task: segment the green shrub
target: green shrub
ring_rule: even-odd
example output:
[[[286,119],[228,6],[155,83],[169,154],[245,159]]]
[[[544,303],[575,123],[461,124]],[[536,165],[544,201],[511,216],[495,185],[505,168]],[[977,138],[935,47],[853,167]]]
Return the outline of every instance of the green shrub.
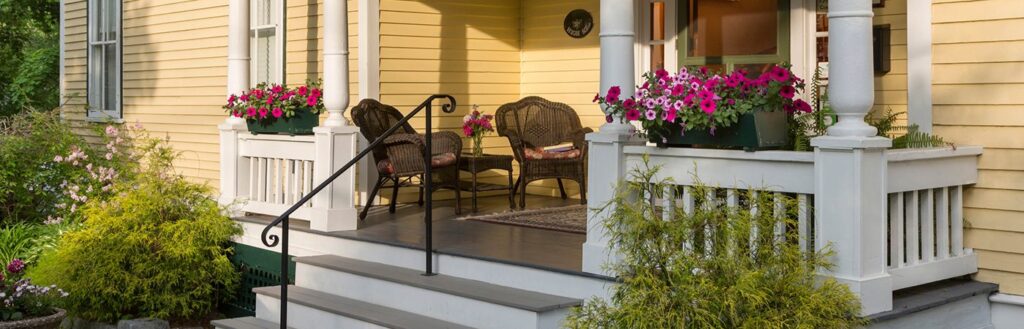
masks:
[[[96,139],[87,140],[81,136],[82,129],[76,129],[60,118],[57,111],[29,111],[16,116],[0,120],[0,224],[7,225],[18,222],[43,223],[57,223],[69,219],[73,222],[79,218],[78,208],[90,199],[107,198],[112,195],[110,189],[116,181],[129,181],[138,171],[139,159],[154,148],[136,144],[136,137],[142,133],[141,129],[109,125],[94,125]]]
[[[749,206],[756,204],[759,209],[773,210],[773,193],[752,193],[742,196],[739,208],[698,202],[693,213],[675,212],[670,220],[662,220],[660,204],[655,201],[671,183],[653,180],[658,169],[647,167],[633,171],[634,183],[624,184],[622,192],[610,205],[615,206],[606,224],[612,245],[622,253],[622,261],[608,267],[622,281],[614,287],[610,301],[594,299],[574,311],[566,324],[573,328],[849,328],[858,325],[859,302],[846,286],[832,279],[819,279],[817,269],[830,267],[823,252],[803,252],[797,245],[796,230],[788,229],[783,241],[774,235],[774,226],[779,223],[795,228],[795,205],[786,200],[786,214],[779,219],[769,211],[751,212]],[[706,195],[707,187],[696,187],[693,195]],[[757,228],[754,243],[750,243],[752,228]]]
[[[9,261],[13,259],[20,259],[30,266],[34,264],[39,255],[45,251],[53,248],[59,236],[71,226],[67,224],[46,225],[38,224],[17,223],[0,229],[0,262]]]
[[[173,155],[167,147],[157,145],[147,153],[146,169],[130,181],[120,182],[114,186],[115,195],[108,200],[96,199],[88,201],[83,208],[84,220],[80,229],[64,234],[53,251],[43,255],[28,276],[43,284],[56,284],[72,294],[65,301],[66,308],[73,314],[89,320],[112,322],[124,318],[151,317],[170,319],[193,318],[207,315],[238,284],[239,276],[227,258],[230,239],[241,233],[240,228],[221,213],[221,207],[210,196],[212,191],[174,174],[170,165]]]

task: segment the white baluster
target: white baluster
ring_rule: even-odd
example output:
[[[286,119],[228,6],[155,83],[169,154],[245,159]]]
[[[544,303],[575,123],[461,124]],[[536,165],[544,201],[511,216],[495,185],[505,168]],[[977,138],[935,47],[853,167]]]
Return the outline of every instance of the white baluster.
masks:
[[[920,236],[919,199],[918,191],[912,191],[908,193],[910,197],[905,207],[907,214],[907,222],[906,226],[907,232],[907,265],[914,265],[918,263],[920,258],[919,247]]]
[[[922,262],[931,262],[934,258],[934,224],[934,198],[932,189],[922,190],[924,191],[921,201],[921,256]]]
[[[965,254],[963,243],[963,193],[962,195],[963,187],[961,186],[956,186],[952,192],[951,197],[951,215],[952,251],[954,256],[960,256]]]
[[[937,247],[937,253],[936,257],[940,260],[949,258],[950,252],[949,216],[949,191],[948,187],[943,187],[940,191],[936,203],[936,234],[937,239],[936,243]]]
[[[809,199],[806,194],[797,194],[798,214],[797,212],[798,225],[799,247],[802,252],[813,252],[813,243],[809,240],[813,235],[812,229],[810,225],[810,212]]]
[[[889,195],[889,203],[890,239],[890,254],[891,262],[890,267],[895,268],[903,267],[905,263],[905,254],[906,252],[904,243],[906,235],[905,229],[904,206],[904,193],[894,193]]]

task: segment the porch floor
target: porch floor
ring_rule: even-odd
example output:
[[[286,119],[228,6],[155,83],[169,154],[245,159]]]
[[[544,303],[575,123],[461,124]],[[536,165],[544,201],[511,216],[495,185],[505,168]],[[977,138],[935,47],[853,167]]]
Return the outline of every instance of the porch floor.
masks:
[[[433,247],[438,253],[520,265],[573,274],[591,275],[582,272],[582,246],[586,235],[534,228],[456,219],[453,200],[434,201],[433,224]],[[319,231],[314,233],[336,237],[420,249],[424,243],[424,232],[423,209],[415,204],[399,204],[394,214],[388,213],[386,206],[376,206],[371,209],[359,230],[324,233]],[[509,211],[507,195],[478,197],[478,215]],[[554,197],[527,195],[527,210],[580,204],[578,198],[564,200]],[[246,216],[240,220],[261,223],[268,223],[273,219],[268,216]],[[309,231],[308,221],[294,221],[292,227],[299,230]],[[462,199],[463,217],[471,212],[470,199]]]

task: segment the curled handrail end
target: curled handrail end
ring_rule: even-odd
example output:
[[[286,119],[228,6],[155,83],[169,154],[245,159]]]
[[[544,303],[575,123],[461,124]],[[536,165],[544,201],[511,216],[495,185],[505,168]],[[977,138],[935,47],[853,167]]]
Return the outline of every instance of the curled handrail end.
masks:
[[[278,235],[274,234],[270,234],[270,230],[278,223],[275,222],[265,227],[261,235],[261,239],[264,245],[268,247],[274,247],[278,245],[280,239]]]

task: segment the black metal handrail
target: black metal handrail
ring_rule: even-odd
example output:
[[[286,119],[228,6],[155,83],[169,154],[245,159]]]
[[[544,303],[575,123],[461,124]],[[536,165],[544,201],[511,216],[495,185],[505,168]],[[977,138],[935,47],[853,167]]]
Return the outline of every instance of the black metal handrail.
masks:
[[[289,217],[296,211],[348,170],[417,114],[425,108],[424,161],[424,178],[421,183],[426,193],[424,218],[425,224],[425,242],[424,249],[426,256],[425,271],[424,275],[430,276],[434,275],[432,263],[432,170],[431,162],[432,154],[432,103],[439,99],[448,99],[448,104],[442,104],[442,111],[446,113],[453,113],[457,103],[453,96],[445,94],[436,94],[429,97],[423,102],[361,151],[351,160],[314,188],[286,211],[265,227],[261,236],[262,242],[269,247],[274,247],[281,243],[281,254],[280,319],[279,324],[282,329],[287,329],[287,289],[289,282],[288,274],[289,260],[288,247]],[[280,224],[281,228],[280,236],[270,233],[271,229]]]

